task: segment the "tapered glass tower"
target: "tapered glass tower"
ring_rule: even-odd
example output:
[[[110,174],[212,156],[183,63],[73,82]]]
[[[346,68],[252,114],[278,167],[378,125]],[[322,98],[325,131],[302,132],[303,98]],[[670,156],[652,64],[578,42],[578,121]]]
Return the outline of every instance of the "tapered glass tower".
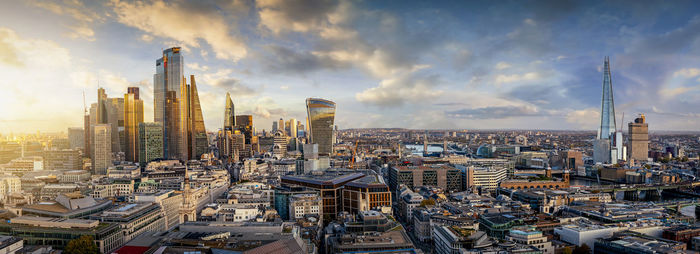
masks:
[[[613,90],[611,76],[610,66],[608,57],[606,57],[604,61],[604,72],[602,88],[601,115],[601,119],[598,134],[598,139],[610,139],[615,131],[616,127],[615,114],[614,103]]]
[[[332,141],[334,120],[336,105],[334,102],[328,100],[316,98],[308,98],[306,101],[308,122],[310,133],[310,143],[314,144],[318,144],[318,154],[324,156],[329,156],[332,152]]]
[[[224,130],[233,130],[233,127],[236,126],[236,119],[234,109],[234,105],[231,98],[229,93],[227,91],[226,96],[225,114],[224,119]]]

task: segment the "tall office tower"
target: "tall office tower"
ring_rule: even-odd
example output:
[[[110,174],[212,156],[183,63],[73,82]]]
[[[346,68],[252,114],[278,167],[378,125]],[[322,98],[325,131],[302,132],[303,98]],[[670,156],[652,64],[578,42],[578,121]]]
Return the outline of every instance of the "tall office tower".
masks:
[[[297,132],[298,130],[298,123],[296,119],[295,118],[291,118],[289,121],[289,131],[290,137],[297,138],[298,136]]]
[[[594,141],[594,161],[597,163],[616,163],[618,158],[620,158],[619,153],[622,153],[623,148],[621,142],[615,142],[619,139],[621,140],[621,133],[620,138],[617,138],[615,116],[613,93],[610,66],[608,57],[606,57],[604,61],[602,92],[601,111],[601,119],[596,139]]]
[[[245,136],[245,143],[247,144],[251,144],[251,139],[253,135],[253,119],[252,115],[239,115],[235,117],[236,121],[236,129],[241,131]]]
[[[84,130],[81,128],[68,128],[68,137],[69,141],[70,149],[75,149],[79,148],[83,150],[85,141],[84,140]]]
[[[164,50],[162,58],[156,60],[156,74],[154,74],[154,122],[162,124],[164,141],[163,146],[164,158],[174,159],[178,159],[181,155],[178,150],[180,144],[185,137],[181,137],[180,113],[180,109],[179,104],[182,97],[181,92],[181,87],[184,71],[184,59],[180,52],[181,47],[175,47]]]
[[[336,104],[333,102],[328,100],[316,98],[309,98],[306,100],[307,114],[307,122],[309,133],[310,143],[314,144],[318,144],[318,153],[322,156],[329,156],[332,152],[333,143],[332,142],[333,129]]]
[[[107,123],[108,115],[107,106],[105,101],[107,100],[107,96],[105,92],[104,88],[98,88],[97,102],[97,106],[96,117],[97,124],[105,124]]]
[[[180,134],[180,153],[179,159],[183,160],[198,159],[202,156],[201,155],[207,152],[208,144],[201,106],[199,99],[194,75],[190,75],[190,84],[186,84],[184,77],[181,86],[181,91],[182,99],[180,105],[181,109],[180,124],[181,133]]]
[[[276,132],[278,129],[278,122],[276,121],[272,123],[272,127],[271,132],[272,133]]]
[[[233,130],[233,127],[236,126],[237,121],[236,120],[234,105],[229,93],[227,91],[226,96],[226,101],[224,119],[224,130]]]
[[[138,128],[140,123],[144,122],[143,102],[139,97],[139,91],[138,87],[128,87],[128,93],[124,95],[124,123],[125,129],[124,133],[125,139],[125,160],[133,162],[139,162],[139,141],[138,136],[139,132]]]
[[[94,153],[92,161],[93,174],[103,175],[107,175],[107,170],[112,164],[112,149],[111,126],[108,124],[98,124],[93,126],[94,145],[93,149]]]
[[[85,112],[83,120],[84,120],[84,129],[83,127],[84,134],[83,139],[84,137],[84,146],[83,144],[84,149],[83,154],[85,157],[92,158],[92,148],[91,144],[92,131],[91,127],[92,125],[90,119],[90,115],[86,108]]]
[[[629,138],[629,158],[638,161],[646,161],[648,157],[649,142],[648,129],[648,124],[645,120],[645,116],[642,114],[633,121],[628,124]]]
[[[139,162],[143,167],[149,162],[159,158],[163,158],[163,141],[162,124],[158,123],[146,123],[142,122],[138,124],[138,129],[139,133],[138,137],[139,141]]]
[[[285,128],[285,123],[283,119],[281,117],[278,121],[278,130],[280,130],[285,133],[286,133]]]
[[[125,140],[124,113],[124,98],[107,98],[106,102],[107,114],[107,123],[111,124],[112,132],[111,131],[112,139],[112,152],[121,152],[125,151],[126,144]]]

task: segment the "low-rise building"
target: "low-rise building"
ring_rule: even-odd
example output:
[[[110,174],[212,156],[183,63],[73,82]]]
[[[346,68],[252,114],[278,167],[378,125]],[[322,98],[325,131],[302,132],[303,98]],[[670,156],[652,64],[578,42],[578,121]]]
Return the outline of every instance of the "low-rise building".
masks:
[[[142,233],[147,232],[151,232],[166,231],[166,226],[165,219],[161,207],[155,203],[130,203],[118,206],[105,211],[101,215],[91,216],[91,219],[97,220],[102,222],[115,223],[119,225],[122,231],[124,242],[127,242]]]
[[[297,194],[289,197],[289,206],[288,210],[290,219],[298,219],[302,218],[307,215],[321,215],[321,201],[320,197],[316,194]]]

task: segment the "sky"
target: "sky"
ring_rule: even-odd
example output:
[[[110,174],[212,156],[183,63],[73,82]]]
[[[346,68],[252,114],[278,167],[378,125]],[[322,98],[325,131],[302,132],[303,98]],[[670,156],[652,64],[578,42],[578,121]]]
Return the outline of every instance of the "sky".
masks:
[[[147,122],[153,121],[153,77],[156,59],[162,57],[162,50],[174,46],[183,47],[186,75],[195,75],[207,130],[214,131],[223,125],[225,92],[231,93],[238,114],[253,114],[255,129],[270,129],[273,120],[294,118],[305,121],[305,98],[320,97],[337,102],[336,123],[339,128],[393,127],[429,129],[544,129],[595,130],[600,120],[603,58],[610,56],[618,125],[643,112],[652,130],[700,130],[700,3],[696,1],[405,1],[245,0],[162,1],[4,0],[0,12],[0,133],[50,132],[83,125],[83,91],[88,105],[96,101],[98,85],[105,88],[109,97],[122,97],[128,86],[140,86]]]

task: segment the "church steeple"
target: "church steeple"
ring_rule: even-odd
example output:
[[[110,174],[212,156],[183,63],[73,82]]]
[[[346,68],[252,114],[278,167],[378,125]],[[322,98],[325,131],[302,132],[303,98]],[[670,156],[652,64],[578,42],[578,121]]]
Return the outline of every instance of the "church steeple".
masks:
[[[184,223],[188,221],[196,221],[196,207],[193,203],[189,179],[188,168],[187,162],[185,162],[185,171],[183,191],[182,196],[183,194],[183,201],[180,207],[179,211],[180,223]]]

